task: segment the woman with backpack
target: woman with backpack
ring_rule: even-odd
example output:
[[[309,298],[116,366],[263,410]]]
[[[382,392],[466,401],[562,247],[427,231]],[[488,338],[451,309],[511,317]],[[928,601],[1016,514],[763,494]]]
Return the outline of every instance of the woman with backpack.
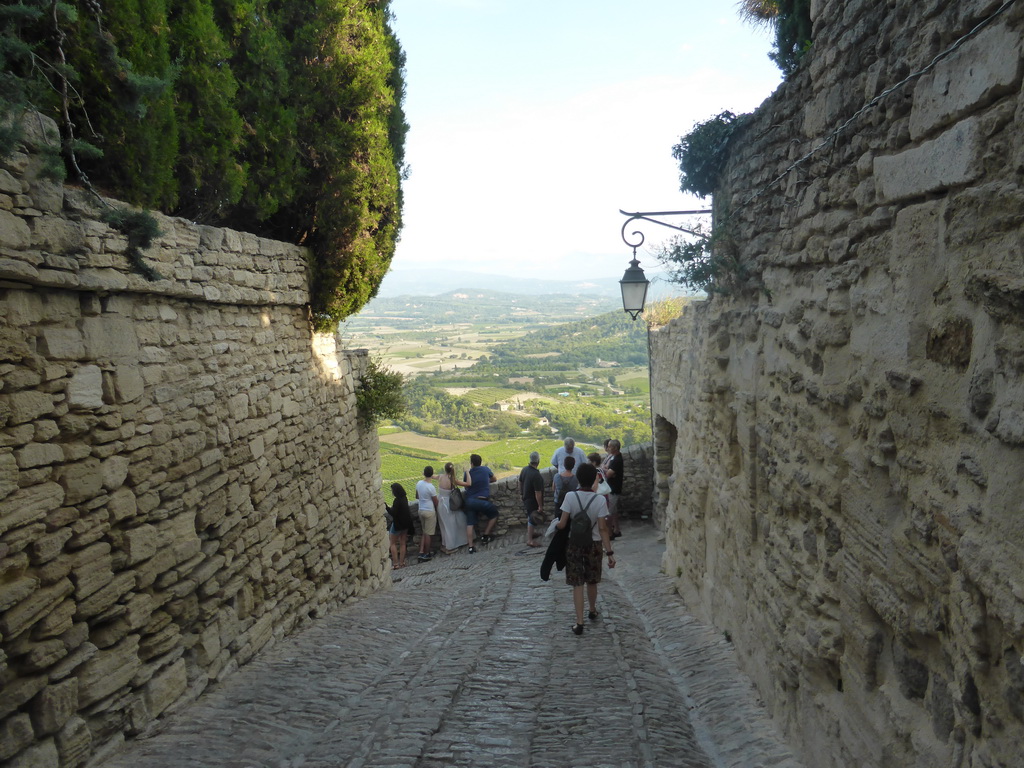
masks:
[[[573,634],[582,635],[584,626],[584,585],[586,586],[590,620],[594,621],[599,617],[596,606],[598,587],[601,577],[603,556],[607,555],[609,568],[615,568],[614,553],[611,548],[611,541],[606,521],[608,510],[605,498],[592,490],[596,482],[597,470],[592,464],[587,463],[580,466],[577,473],[580,489],[566,493],[561,505],[561,517],[556,526],[560,530],[570,527],[566,553],[566,583],[573,587],[573,599],[576,615],[576,621],[572,628]]]
[[[414,526],[408,503],[407,492],[401,484],[396,482],[390,486],[395,500],[391,506],[385,505],[387,513],[393,518],[389,529],[390,539],[390,551],[394,570],[406,566],[406,557],[407,539],[411,539],[414,534]]]

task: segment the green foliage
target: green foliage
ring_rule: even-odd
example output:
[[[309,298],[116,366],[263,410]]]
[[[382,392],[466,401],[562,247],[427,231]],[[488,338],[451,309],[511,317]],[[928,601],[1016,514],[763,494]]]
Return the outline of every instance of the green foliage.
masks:
[[[238,86],[229,64],[230,50],[215,22],[211,0],[185,0],[174,5],[180,10],[171,16],[171,50],[180,70],[176,83],[176,116],[179,132],[179,151],[176,167],[180,188],[177,212],[189,218],[218,221],[241,197],[247,171],[239,160],[242,125],[236,106]]]
[[[689,299],[684,297],[672,297],[648,303],[645,308],[643,314],[644,320],[652,327],[660,327],[665,325],[673,319],[680,316]],[[614,384],[613,377],[609,377],[609,381]]]
[[[65,70],[58,61],[51,61],[48,53],[53,44],[55,17],[58,24],[71,24],[76,17],[75,9],[65,3],[53,4],[47,0],[22,0],[0,6],[0,156],[7,156],[16,149],[24,137],[23,122],[26,113],[41,104],[56,105],[60,76]],[[50,177],[61,177],[61,173],[54,173],[54,158],[60,154],[60,147],[36,147],[35,149],[49,154]]]
[[[301,156],[298,140],[298,107],[291,95],[292,80],[302,75],[297,63],[289,61],[288,43],[275,23],[270,0],[219,0],[216,6],[218,22],[228,38],[232,50],[231,67],[238,81],[237,108],[244,121],[239,157],[250,171],[240,202],[225,218],[228,223],[251,227],[253,221],[264,222],[295,197],[295,190],[302,184],[309,171]]]
[[[552,371],[581,366],[596,366],[599,360],[617,362],[624,365],[647,365],[646,327],[635,323],[622,311],[618,310],[585,320],[562,324],[529,332],[520,338],[496,346],[487,363],[478,363],[473,370],[478,374],[489,372],[508,373],[525,370]],[[556,353],[547,358],[538,355]]]
[[[406,404],[403,395],[404,376],[385,366],[380,358],[370,357],[366,370],[356,390],[357,407],[363,424],[367,427],[375,426],[381,419],[394,419],[399,417],[406,411]]]
[[[178,152],[178,127],[174,111],[174,94],[171,87],[174,77],[169,44],[170,32],[167,20],[166,0],[122,0],[107,5],[102,20],[90,13],[83,15],[69,37],[68,57],[75,62],[78,99],[71,105],[71,119],[89,131],[89,139],[103,150],[99,158],[77,152],[81,167],[95,183],[135,205],[173,210],[178,198],[175,164]]]
[[[810,0],[778,0],[779,10],[775,25],[776,29],[775,50],[768,55],[777,64],[784,75],[788,76],[794,71],[811,44],[812,26],[810,15]]]
[[[314,325],[325,331],[372,299],[389,265],[401,225],[401,181],[405,176],[404,55],[391,29],[388,0],[116,0],[84,3],[80,20],[74,6],[51,0],[23,0],[0,5],[0,152],[8,154],[18,145],[20,113],[31,107],[58,119],[62,126],[64,155],[83,182],[91,177],[112,196],[206,223],[229,223],[232,227],[311,246]],[[104,153],[91,158],[74,150],[76,139],[87,139]]]
[[[680,190],[704,197],[712,194],[719,181],[720,175],[728,158],[727,149],[730,140],[743,121],[730,111],[725,111],[701,123],[699,123],[673,147],[673,156],[680,165]]]
[[[402,65],[390,26],[386,3],[309,0],[295,5],[286,28],[293,42],[292,60],[307,62],[304,76],[295,86],[300,95],[299,139],[303,154],[312,159],[311,174],[292,205],[282,212],[289,225],[312,247],[314,325],[321,330],[333,329],[337,322],[360,308],[375,295],[391,260],[401,223],[401,149],[392,145],[400,97],[391,84]]]
[[[753,276],[748,266],[739,258],[739,250],[726,214],[722,214],[718,225],[710,235],[691,240],[677,238],[673,240],[658,253],[659,260],[671,271],[669,280],[711,294],[735,295],[751,287]]]
[[[107,207],[101,217],[103,221],[126,236],[128,243],[126,254],[134,269],[149,280],[163,279],[162,275],[145,261],[141,253],[161,234],[156,218],[149,212],[123,208]]]
[[[810,17],[810,0],[742,0],[739,4],[741,17],[754,24],[766,24],[774,28],[776,37],[774,45],[775,50],[768,55],[779,67],[786,76],[790,75],[796,68],[801,58],[811,46],[812,25]]]

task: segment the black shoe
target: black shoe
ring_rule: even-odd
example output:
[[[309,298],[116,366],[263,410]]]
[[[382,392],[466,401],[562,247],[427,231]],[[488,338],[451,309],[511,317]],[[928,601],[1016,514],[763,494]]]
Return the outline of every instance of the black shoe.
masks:
[[[573,624],[572,629],[573,633],[578,636],[582,635],[584,630],[584,624]]]
[[[486,544],[490,543],[493,539],[493,537],[489,535],[483,535],[480,539],[481,543]]]
[[[588,614],[588,618],[592,621],[596,621],[599,615],[597,611],[590,611]]]
[[[476,553],[476,549],[473,547],[469,547],[468,549],[468,553],[470,554],[474,554]]]

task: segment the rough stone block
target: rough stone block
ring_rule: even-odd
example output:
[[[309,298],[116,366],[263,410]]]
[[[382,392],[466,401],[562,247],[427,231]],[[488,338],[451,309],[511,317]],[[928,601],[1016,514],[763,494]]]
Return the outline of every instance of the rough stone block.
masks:
[[[5,581],[3,585],[4,589],[0,594],[0,612],[4,612],[23,600],[35,591],[39,586],[40,582],[38,578],[33,575],[26,575],[9,581]]]
[[[42,640],[52,637],[59,637],[72,628],[73,624],[73,617],[77,609],[74,600],[66,599],[45,615],[33,628],[32,637],[37,640]]]
[[[83,318],[82,326],[88,358],[98,360],[135,360],[139,359],[140,349],[134,325],[129,319],[108,314],[97,317]]]
[[[0,210],[0,247],[20,250],[29,248],[31,240],[31,230],[23,218],[5,210]],[[19,263],[11,261],[11,265]]]
[[[65,491],[65,504],[76,504],[93,498],[101,492],[103,479],[100,469],[100,461],[91,458],[64,466],[59,474],[58,480]]]
[[[129,465],[129,459],[127,456],[115,455],[103,461],[101,467],[102,483],[104,488],[108,490],[113,490],[121,487],[124,483],[128,473]]]
[[[62,728],[76,712],[78,707],[78,681],[75,677],[63,682],[47,686],[32,701],[30,709],[32,720],[36,733],[42,735],[54,734]]]
[[[58,639],[48,639],[33,643],[28,654],[22,657],[21,662],[25,670],[32,672],[43,672],[67,656],[67,650],[62,640]]]
[[[5,764],[5,768],[62,768],[57,748],[53,739],[47,739],[25,750]]]
[[[25,675],[14,679],[4,684],[3,695],[0,699],[0,719],[6,718],[35,696],[41,690],[47,685],[47,679],[45,675],[37,675],[31,676]]]
[[[86,365],[78,368],[72,376],[68,386],[68,404],[72,409],[81,410],[97,409],[103,406],[103,381],[101,368],[94,365]]]
[[[135,574],[130,572],[117,575],[111,582],[80,602],[76,614],[76,618],[83,619],[88,619],[101,614],[115,604],[118,600],[135,586],[136,581]]]
[[[121,531],[112,531],[112,537],[117,548],[124,552],[127,558],[126,565],[133,565],[148,559],[155,554],[161,542],[157,529],[151,525],[142,525],[138,527]]]
[[[107,507],[110,517],[110,522],[114,524],[134,516],[137,511],[137,503],[135,495],[131,489],[122,487],[112,493],[108,502]]]
[[[98,542],[74,553],[72,559],[73,565],[72,576],[76,589],[76,599],[81,600],[109,583],[113,578],[111,551],[110,543]]]
[[[30,549],[31,560],[34,565],[40,565],[48,562],[60,555],[67,540],[72,536],[72,532],[67,528],[63,528],[38,539],[31,544]]]
[[[64,579],[55,584],[38,589],[4,613],[0,618],[0,631],[7,639],[18,635],[55,608],[73,591],[73,586],[69,580]]]
[[[84,707],[94,703],[115,692],[129,682],[142,664],[138,657],[139,639],[137,635],[129,635],[117,645],[110,649],[99,651],[77,670],[76,676],[79,683],[79,706]]]
[[[85,762],[92,750],[92,736],[87,724],[82,718],[74,715],[56,736],[55,741],[61,761],[62,768],[76,768]]]
[[[85,240],[84,231],[80,223],[52,215],[36,217],[32,225],[32,234],[31,243],[33,247],[59,254],[84,250]]]
[[[145,689],[144,696],[147,707],[152,716],[158,716],[172,704],[183,696],[187,689],[186,665],[184,659],[180,659],[165,670],[154,676]]]
[[[145,383],[138,367],[126,364],[116,367],[114,381],[115,392],[118,402],[123,403],[133,402],[143,395],[145,387]]]
[[[44,327],[39,334],[39,346],[41,353],[51,360],[79,360],[85,358],[85,346],[83,337],[77,328]]]
[[[52,444],[30,443],[14,452],[19,468],[24,469],[55,464],[64,461],[64,453],[59,445]]]
[[[910,119],[910,136],[916,141],[937,127],[985,105],[995,96],[1019,86],[1022,61],[1020,34],[1005,24],[988,28],[964,44],[951,56],[940,62],[933,72],[921,78],[914,91],[913,104]]]
[[[70,655],[63,660],[50,671],[49,680],[54,681],[66,678],[95,655],[99,649],[92,643],[83,641],[75,645],[69,638],[67,645],[74,648]],[[86,636],[88,633],[88,626],[83,624]]]
[[[5,719],[0,725],[0,760],[4,760],[16,754],[32,743],[34,739],[32,724],[28,714],[21,713]]]
[[[895,155],[875,157],[874,172],[879,197],[887,202],[920,196],[952,187],[967,184],[979,177],[983,167],[980,160],[985,148],[980,118],[973,117],[962,121],[934,139]]]
[[[53,413],[53,400],[52,396],[44,392],[29,390],[11,394],[8,400],[8,404],[10,411],[7,422],[11,425],[21,424]]]

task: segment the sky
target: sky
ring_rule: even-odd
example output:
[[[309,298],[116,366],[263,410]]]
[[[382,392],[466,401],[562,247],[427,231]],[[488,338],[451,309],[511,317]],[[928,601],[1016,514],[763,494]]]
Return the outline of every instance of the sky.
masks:
[[[405,184],[404,226],[391,269],[435,269],[558,279],[621,276],[632,255],[619,234],[625,220],[618,209],[652,211],[703,209],[711,202],[680,193],[672,146],[696,124],[724,111],[751,112],[777,87],[781,76],[769,57],[770,31],[741,21],[733,1],[665,0],[392,0],[394,29],[406,53],[407,162],[412,172]],[[674,233],[659,226],[645,225],[646,243],[637,254],[644,269],[658,269],[653,247]]]

